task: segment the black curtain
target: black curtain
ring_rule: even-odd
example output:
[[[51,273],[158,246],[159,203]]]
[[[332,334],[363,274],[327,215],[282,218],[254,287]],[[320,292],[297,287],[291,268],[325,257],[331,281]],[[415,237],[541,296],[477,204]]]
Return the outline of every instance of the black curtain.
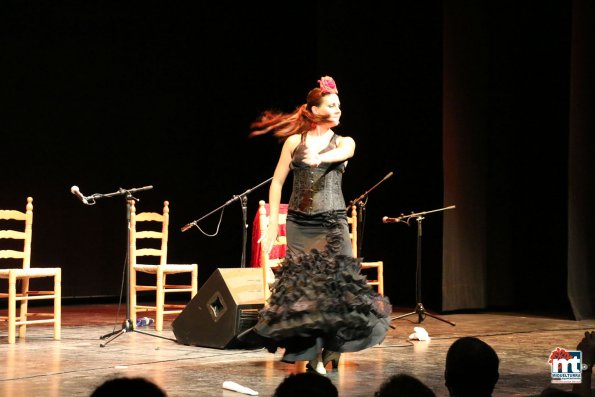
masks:
[[[586,203],[593,188],[586,181],[593,173],[585,152],[590,146],[583,138],[591,117],[579,110],[593,105],[592,94],[585,94],[592,78],[585,72],[595,53],[587,44],[593,40],[593,30],[585,19],[592,18],[593,12],[580,12],[581,18],[571,17],[573,8],[589,8],[581,2],[548,2],[537,5],[526,2],[445,2],[444,141],[445,202],[461,204],[444,219],[443,306],[444,310],[499,308],[514,308],[537,312],[547,312],[583,318],[593,313],[593,300],[586,287],[594,277],[587,264],[592,237],[584,221],[592,210]]]
[[[595,292],[593,288],[595,284],[594,257],[594,246],[595,227],[592,221],[595,215],[595,185],[593,181],[593,172],[595,165],[593,130],[595,132],[595,117],[592,111],[595,100],[595,78],[592,72],[595,67],[595,6],[592,1],[574,0],[572,11],[572,41],[570,97],[569,166],[568,240],[568,293],[575,317],[579,319],[595,318]]]
[[[429,310],[504,308],[569,313],[571,301],[577,318],[592,316],[590,254],[592,189],[590,158],[592,115],[593,11],[589,2],[440,1],[360,3],[338,0],[291,3],[289,13],[273,2],[261,2],[239,7],[235,3],[183,1],[171,5],[62,1],[3,2],[0,17],[3,51],[0,117],[2,182],[0,208],[24,208],[27,196],[34,196],[33,260],[37,265],[62,267],[64,301],[119,296],[126,250],[126,207],[123,199],[105,199],[90,207],[82,205],[69,191],[76,184],[87,195],[149,185],[155,188],[139,195],[138,210],[161,210],[164,200],[170,200],[171,220],[169,255],[172,263],[199,263],[199,286],[219,267],[240,267],[243,226],[239,201],[206,219],[199,225],[210,237],[194,228],[182,234],[180,228],[272,176],[281,146],[272,136],[248,138],[250,124],[264,109],[294,110],[323,74],[337,79],[344,114],[337,132],[356,139],[356,156],[349,161],[343,187],[347,201],[359,196],[391,171],[395,174],[369,195],[364,211],[363,259],[385,261],[386,291],[396,308],[416,305],[416,224],[382,224],[382,218],[455,206],[454,210],[428,214],[423,221],[422,266],[422,300]],[[258,200],[267,198],[266,186],[248,195],[248,225],[256,213]]]

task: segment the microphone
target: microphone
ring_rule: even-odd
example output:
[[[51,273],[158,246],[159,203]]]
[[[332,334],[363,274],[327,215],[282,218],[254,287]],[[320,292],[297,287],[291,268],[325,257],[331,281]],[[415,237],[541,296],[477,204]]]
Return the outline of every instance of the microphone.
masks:
[[[181,228],[181,232],[185,232],[191,228],[195,225],[194,223],[190,223]]]
[[[401,219],[399,218],[392,218],[385,216],[382,218],[382,222],[385,223],[396,223],[401,222]]]
[[[77,185],[71,187],[71,193],[78,197],[85,205],[88,205],[88,202],[86,198],[80,191]]]

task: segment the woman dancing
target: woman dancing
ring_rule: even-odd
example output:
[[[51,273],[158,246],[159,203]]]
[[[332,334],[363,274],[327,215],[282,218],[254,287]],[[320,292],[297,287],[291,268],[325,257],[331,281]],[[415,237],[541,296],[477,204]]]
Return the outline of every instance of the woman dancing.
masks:
[[[352,352],[361,350],[382,342],[389,327],[390,302],[370,288],[360,270],[359,260],[353,257],[341,185],[348,159],[354,155],[355,143],[351,137],[337,135],[332,129],[338,126],[341,115],[340,102],[335,81],[328,75],[319,80],[319,86],[309,92],[305,103],[291,113],[265,112],[251,126],[253,136],[271,132],[284,142],[269,190],[270,215],[268,229],[261,243],[269,253],[278,232],[278,218],[283,186],[289,172],[293,171],[293,188],[289,202],[286,227],[287,251],[285,261],[276,275],[276,280],[271,286],[271,295],[265,307],[259,314],[259,321],[251,330],[242,334],[240,338],[255,338],[271,352],[284,347],[283,362],[308,361],[307,368],[324,374],[326,365],[331,362],[333,368],[337,368],[341,352]]]

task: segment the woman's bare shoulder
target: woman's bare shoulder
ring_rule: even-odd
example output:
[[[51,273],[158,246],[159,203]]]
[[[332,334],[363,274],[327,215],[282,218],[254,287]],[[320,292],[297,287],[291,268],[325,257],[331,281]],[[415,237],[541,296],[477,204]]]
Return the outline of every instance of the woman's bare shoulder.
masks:
[[[339,145],[342,144],[351,144],[355,145],[355,142],[353,138],[349,136],[342,136],[338,135],[337,138],[337,142]]]
[[[299,144],[301,141],[301,135],[299,134],[295,134],[288,137],[285,142],[284,145],[285,146],[292,150],[296,148]]]

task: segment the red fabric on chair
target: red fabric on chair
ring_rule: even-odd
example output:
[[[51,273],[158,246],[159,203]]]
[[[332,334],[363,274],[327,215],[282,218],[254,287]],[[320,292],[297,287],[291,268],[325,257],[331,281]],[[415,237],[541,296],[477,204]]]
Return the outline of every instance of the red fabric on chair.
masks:
[[[260,215],[258,211],[253,221],[251,248],[251,258],[250,267],[261,267],[261,250],[258,241],[260,237]],[[274,246],[269,254],[269,258],[273,259],[285,257],[286,251],[286,245]],[[286,227],[285,223],[279,225],[278,236],[286,236]],[[287,214],[288,208],[288,204],[280,204],[279,214]],[[265,204],[267,218],[270,214],[269,203]]]

